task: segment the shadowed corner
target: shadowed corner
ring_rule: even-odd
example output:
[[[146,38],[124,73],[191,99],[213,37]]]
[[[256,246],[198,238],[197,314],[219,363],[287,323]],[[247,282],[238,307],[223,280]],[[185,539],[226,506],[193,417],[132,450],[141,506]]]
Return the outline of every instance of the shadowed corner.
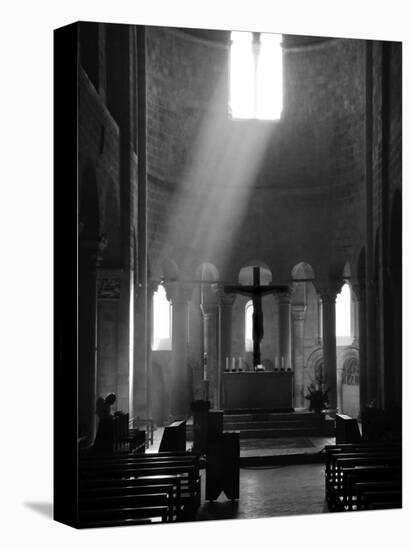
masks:
[[[32,510],[49,519],[53,519],[53,503],[51,502],[23,502],[24,506]]]

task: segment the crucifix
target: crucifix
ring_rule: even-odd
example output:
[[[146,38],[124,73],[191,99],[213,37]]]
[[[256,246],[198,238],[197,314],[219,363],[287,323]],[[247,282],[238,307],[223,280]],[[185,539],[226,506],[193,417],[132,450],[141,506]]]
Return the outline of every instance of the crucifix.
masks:
[[[252,324],[253,328],[252,336],[253,338],[253,362],[254,368],[261,364],[261,357],[260,344],[263,338],[264,332],[262,302],[262,296],[275,293],[273,292],[285,292],[290,288],[285,285],[260,285],[260,268],[255,266],[253,268],[253,285],[224,285],[224,291],[228,293],[238,293],[252,298],[253,308]]]

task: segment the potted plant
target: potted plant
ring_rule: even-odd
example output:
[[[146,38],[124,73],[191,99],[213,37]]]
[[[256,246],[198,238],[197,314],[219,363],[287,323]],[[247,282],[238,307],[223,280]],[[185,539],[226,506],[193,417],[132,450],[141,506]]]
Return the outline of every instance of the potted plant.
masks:
[[[325,387],[322,375],[320,374],[316,379],[316,384],[312,383],[308,386],[308,393],[305,397],[305,399],[308,399],[310,403],[309,410],[314,412],[318,414],[322,412],[326,407],[328,403],[328,395],[329,389],[325,388]]]

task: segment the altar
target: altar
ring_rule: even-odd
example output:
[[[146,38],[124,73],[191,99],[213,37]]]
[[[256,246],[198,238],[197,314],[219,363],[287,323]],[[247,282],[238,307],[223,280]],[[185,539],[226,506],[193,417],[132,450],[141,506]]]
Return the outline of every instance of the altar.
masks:
[[[273,371],[255,372],[245,372],[226,372],[222,374],[223,396],[223,408],[227,410],[234,409],[289,409],[293,410],[293,372],[277,372]]]

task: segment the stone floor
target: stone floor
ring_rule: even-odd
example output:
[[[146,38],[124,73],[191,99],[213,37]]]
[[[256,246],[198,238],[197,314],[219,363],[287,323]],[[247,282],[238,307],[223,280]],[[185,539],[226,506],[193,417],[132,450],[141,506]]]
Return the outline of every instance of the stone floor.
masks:
[[[245,439],[240,441],[240,457],[265,456],[319,453],[323,449],[325,445],[334,444],[335,438],[318,437],[306,436],[308,437],[288,438]],[[164,428],[160,427],[154,431],[154,442],[146,452],[157,452],[162,438]],[[187,449],[191,448],[193,442],[187,441]]]
[[[202,521],[206,520],[259,518],[305,514],[315,514],[327,512],[324,495],[324,464],[287,464],[258,467],[260,466],[240,467],[240,497],[238,501],[231,501],[222,493],[215,502],[204,501],[206,474],[205,470],[201,470],[202,486],[202,503],[197,515],[197,520]],[[325,445],[334,443],[334,438],[312,437],[296,438],[254,439],[241,440],[241,446],[240,453],[241,457],[270,456],[293,454],[319,453]],[[154,442],[146,452],[154,452],[158,451],[164,428],[157,428],[154,433]],[[191,448],[193,442],[187,442],[187,449]]]
[[[328,512],[324,496],[324,464],[304,464],[263,468],[240,468],[240,497],[238,501],[230,502],[222,492],[216,502],[206,502],[202,499],[202,503],[197,516],[197,520],[240,519],[270,517],[305,514],[315,514]],[[202,498],[205,495],[205,473],[202,472]]]

